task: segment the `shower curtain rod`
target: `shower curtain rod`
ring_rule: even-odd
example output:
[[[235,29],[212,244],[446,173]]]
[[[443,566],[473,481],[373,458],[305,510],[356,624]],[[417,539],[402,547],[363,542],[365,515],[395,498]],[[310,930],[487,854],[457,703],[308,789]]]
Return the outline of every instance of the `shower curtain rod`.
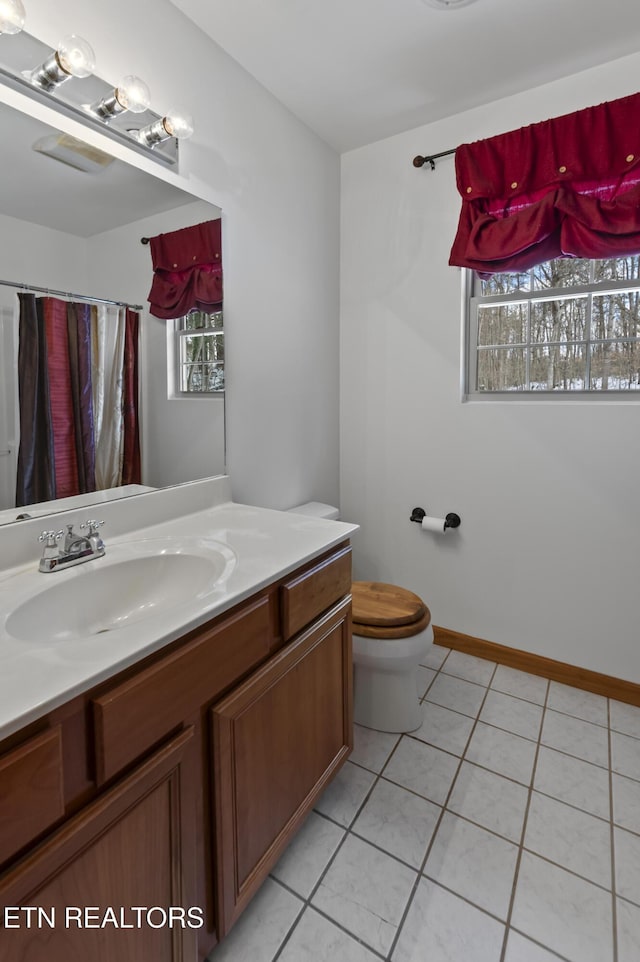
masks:
[[[428,163],[433,171],[435,168],[435,160],[447,156],[455,154],[456,148],[433,154],[423,156],[419,155],[413,158],[413,167],[420,168]]]
[[[43,293],[49,295],[53,295],[93,302],[125,307],[135,310],[140,311],[144,309],[142,305],[136,305],[116,300],[101,298],[69,292],[66,292],[18,282],[0,280],[0,285],[20,289],[31,292]]]

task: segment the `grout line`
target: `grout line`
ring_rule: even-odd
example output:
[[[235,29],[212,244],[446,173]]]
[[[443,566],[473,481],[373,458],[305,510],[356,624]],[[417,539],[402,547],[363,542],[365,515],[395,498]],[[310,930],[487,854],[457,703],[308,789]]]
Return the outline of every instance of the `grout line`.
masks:
[[[612,736],[610,722],[611,708],[609,698],[607,704],[608,732],[608,756],[609,764],[608,768],[610,819],[611,876],[612,922],[613,962],[617,962],[618,958],[617,913],[615,859],[615,838],[614,815],[613,783],[612,760]]]
[[[533,796],[535,776],[541,747],[574,758],[601,770],[605,767],[542,743],[542,733],[546,711],[552,711],[574,718],[599,728],[606,727],[569,713],[552,708],[548,705],[551,690],[548,678],[544,703],[532,702],[510,692],[502,692],[492,687],[499,664],[495,662],[491,678],[485,685],[442,671],[453,649],[448,651],[439,668],[435,669],[431,666],[421,666],[435,672],[419,701],[451,711],[470,720],[472,725],[461,755],[456,754],[411,733],[399,734],[380,771],[376,772],[359,762],[350,763],[373,776],[372,782],[350,821],[347,827],[325,813],[314,810],[315,814],[337,826],[344,834],[306,898],[275,877],[270,878],[301,901],[302,905],[298,914],[271,960],[277,962],[304,914],[309,907],[378,959],[390,960],[395,950],[421,880],[426,877],[431,882],[504,925],[504,935],[500,962],[504,962],[508,944],[509,933],[512,929],[511,922],[523,852],[529,852],[524,843],[530,808]],[[312,900],[350,835],[368,845],[414,872],[416,876],[387,955],[375,949],[317,906],[312,904]],[[424,870],[446,812],[474,824],[497,837],[518,845],[518,851],[510,900],[506,920],[499,919],[496,915],[427,875]],[[490,692],[496,692],[542,708],[540,723],[532,772],[528,786],[510,777],[467,759],[466,753],[480,720],[480,715]],[[380,780],[392,784],[440,808],[440,813],[434,827],[422,861],[418,869],[358,833],[354,826]],[[500,778],[504,778],[528,790],[527,798],[519,844],[482,825],[447,808],[462,766],[465,761]],[[404,738],[409,738],[457,759],[458,763],[443,805],[383,775],[386,769]],[[436,702],[427,701],[427,695],[441,672],[448,678],[454,678],[485,689],[483,698],[475,717],[466,714]],[[543,792],[538,793],[577,811],[582,811],[602,821],[608,821],[610,826],[612,884],[611,882],[613,937],[613,962],[618,962],[616,911],[613,788],[612,753],[612,731],[610,720],[610,704],[607,700],[608,720],[607,729],[609,762],[608,767],[610,811],[608,820]],[[533,852],[535,856],[605,891],[610,891],[596,882],[548,858]],[[525,938],[544,949],[561,962],[566,959],[527,933],[514,929]],[[488,725],[531,742],[535,740],[495,725]]]
[[[485,693],[465,745],[464,751],[459,758],[459,762],[451,782],[449,789],[442,805],[442,809],[433,831],[414,884],[411,891],[386,959],[391,960],[414,899],[418,887],[423,876],[424,870],[438,833],[459,773],[464,760],[464,756],[478,724],[478,718],[488,694],[489,686],[497,668],[497,663],[495,663],[493,672],[488,684],[485,688]]]
[[[566,956],[557,953],[537,940],[521,930],[515,927],[511,926],[509,931],[514,931],[535,945],[542,949],[554,959],[558,959],[561,962],[574,962]]]
[[[277,951],[272,958],[270,962],[276,962],[293,933],[304,911],[310,907],[320,914],[348,935],[358,943],[363,945],[381,959],[386,957],[344,927],[339,921],[326,914],[323,910],[312,904],[312,900],[345,843],[350,835],[359,838],[351,830],[381,778],[381,773],[375,773],[363,766],[357,766],[375,776],[373,781],[347,826],[342,824],[320,812],[314,812],[321,815],[340,827],[344,833],[343,837],[338,844],[308,895],[303,901],[303,907]],[[385,763],[384,768],[396,751],[402,739],[402,735],[400,734]],[[279,883],[298,897],[303,898],[287,885],[274,878]],[[385,851],[387,856],[391,854]]]
[[[505,929],[502,950],[500,957],[500,962],[504,962],[506,954],[517,887],[521,864],[528,818],[533,792],[533,788],[541,742],[542,733],[547,705],[550,686],[547,682],[547,689],[541,717],[538,738],[528,790],[528,794],[525,809],[513,880],[510,900],[505,923]]]

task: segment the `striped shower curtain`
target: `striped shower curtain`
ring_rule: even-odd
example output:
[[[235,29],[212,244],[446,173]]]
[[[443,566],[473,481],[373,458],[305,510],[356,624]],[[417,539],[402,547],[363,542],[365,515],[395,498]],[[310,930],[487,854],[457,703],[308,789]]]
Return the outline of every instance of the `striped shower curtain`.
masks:
[[[16,491],[16,507],[141,481],[138,410],[138,313],[122,307],[100,306],[20,293],[18,370],[20,429]]]

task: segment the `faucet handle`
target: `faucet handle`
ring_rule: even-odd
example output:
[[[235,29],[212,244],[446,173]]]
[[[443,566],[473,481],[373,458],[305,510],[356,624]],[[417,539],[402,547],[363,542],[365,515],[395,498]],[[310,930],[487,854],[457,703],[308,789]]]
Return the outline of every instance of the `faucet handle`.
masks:
[[[99,527],[105,524],[105,520],[88,520],[80,524],[81,529],[89,528],[89,536],[90,536],[96,533]]]
[[[42,531],[38,538],[38,542],[46,542],[45,547],[56,547],[56,541],[60,539],[64,535],[64,531],[62,529],[56,532],[52,530],[48,531]]]

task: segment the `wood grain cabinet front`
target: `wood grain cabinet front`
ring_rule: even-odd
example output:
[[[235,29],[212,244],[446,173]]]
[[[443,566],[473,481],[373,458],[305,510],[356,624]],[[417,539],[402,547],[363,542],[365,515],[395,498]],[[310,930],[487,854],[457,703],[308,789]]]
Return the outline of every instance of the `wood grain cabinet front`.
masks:
[[[16,748],[0,756],[0,865],[6,861],[64,815],[62,744],[60,727],[56,726],[28,740]]]
[[[59,707],[37,722],[44,730],[12,736],[0,751],[0,962],[192,962],[204,958],[233,925],[352,748],[351,553],[346,541],[270,584],[157,653]],[[192,927],[178,914],[191,908],[201,910],[201,928]],[[158,909],[139,925],[129,910],[135,906]],[[27,924],[26,910],[44,913],[42,927]],[[157,924],[170,907],[178,913],[173,924]],[[15,908],[17,925],[6,925],[6,906]]]
[[[319,796],[352,749],[352,690],[350,598],[339,603],[211,710],[214,822],[217,851],[217,925],[219,938],[228,932],[295,833]]]
[[[187,729],[128,776],[70,820],[0,880],[0,962],[168,962],[193,962],[196,954],[197,928],[188,926],[198,918],[194,901],[195,889],[194,804],[192,794],[193,729]]]
[[[264,597],[246,605],[238,612],[211,627],[206,626],[193,633],[193,638],[174,652],[93,700],[96,756],[96,780],[101,784],[116,774],[177,727],[204,704],[209,703],[223,690],[268,656],[271,638],[269,601]]]

